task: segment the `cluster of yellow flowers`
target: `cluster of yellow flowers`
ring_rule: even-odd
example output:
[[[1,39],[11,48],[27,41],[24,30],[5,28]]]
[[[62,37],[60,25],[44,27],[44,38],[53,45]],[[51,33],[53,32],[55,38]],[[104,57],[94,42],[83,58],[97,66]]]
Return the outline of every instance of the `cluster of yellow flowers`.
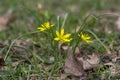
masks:
[[[61,31],[57,31],[56,29],[56,37],[54,39],[55,41],[59,41],[64,43],[69,42],[74,39],[70,38],[71,34],[65,34],[64,29],[62,27]],[[47,30],[54,26],[55,25],[50,23],[50,22],[46,22],[42,24],[41,27],[38,27],[38,30],[43,31]],[[92,43],[94,41],[89,40],[92,38],[87,34],[80,33],[80,34],[77,35],[81,38],[81,39],[87,43]]]

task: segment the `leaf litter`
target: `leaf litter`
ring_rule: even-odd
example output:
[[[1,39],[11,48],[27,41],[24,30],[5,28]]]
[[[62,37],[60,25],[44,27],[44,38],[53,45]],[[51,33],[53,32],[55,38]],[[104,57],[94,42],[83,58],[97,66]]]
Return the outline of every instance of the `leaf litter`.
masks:
[[[95,52],[90,55],[84,56],[84,55],[80,56],[74,56],[77,55],[78,53],[81,55],[81,54],[78,49],[77,48],[74,54],[71,46],[62,45],[61,48],[66,51],[67,51],[67,56],[65,62],[64,72],[59,79],[59,80],[63,80],[67,78],[69,80],[69,76],[70,78],[70,80],[89,80],[88,77],[87,73],[91,70],[95,68],[102,68],[104,64],[105,65],[110,67],[108,67],[109,69],[109,70],[107,69],[103,71],[103,73],[107,71],[108,73],[109,71],[109,77],[111,77],[118,76],[120,73],[119,71],[120,69],[119,65],[120,66],[119,62],[120,60],[120,56],[116,56],[118,55],[114,53],[112,54],[108,54],[104,56],[102,56],[98,53],[95,53]],[[101,75],[101,80],[104,80],[105,78],[105,76]],[[101,60],[103,63],[103,65],[99,63],[101,62]],[[107,60],[107,59],[111,59],[112,60]],[[105,61],[102,61],[102,60],[103,60]],[[77,51],[77,54],[76,53]]]
[[[3,31],[9,28],[9,26],[8,26],[10,22],[12,22],[14,19],[13,15],[12,17],[13,9],[9,9],[3,16],[0,16],[0,31]]]

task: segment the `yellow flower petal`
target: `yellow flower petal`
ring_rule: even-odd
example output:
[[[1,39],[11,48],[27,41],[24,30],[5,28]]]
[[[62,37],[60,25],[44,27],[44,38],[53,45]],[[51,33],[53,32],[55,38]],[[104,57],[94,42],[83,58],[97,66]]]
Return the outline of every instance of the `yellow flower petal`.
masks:
[[[64,42],[70,42],[70,40],[66,39],[65,38]]]
[[[44,24],[46,28],[50,27],[50,23],[48,22],[47,22]]]
[[[84,39],[90,39],[90,37],[85,35],[82,35],[81,38]]]
[[[68,38],[72,35],[70,34],[66,34],[62,37],[67,38]]]
[[[59,41],[59,38],[57,37],[55,38],[54,39],[54,40]]]
[[[42,31],[46,30],[45,29],[41,27],[37,28]]]
[[[59,32],[57,31],[56,30],[56,35],[59,36]]]
[[[64,34],[64,29],[62,29],[60,34],[61,34],[62,37]]]

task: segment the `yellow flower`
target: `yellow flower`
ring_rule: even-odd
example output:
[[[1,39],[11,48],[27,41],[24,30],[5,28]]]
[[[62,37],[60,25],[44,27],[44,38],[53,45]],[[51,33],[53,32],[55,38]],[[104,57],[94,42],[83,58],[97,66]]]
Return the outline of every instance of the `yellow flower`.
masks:
[[[63,29],[59,32],[60,31],[56,31],[56,33],[57,37],[55,38],[54,39],[54,40],[64,42],[62,43],[66,42],[69,42],[73,39],[69,37],[72,35],[70,34],[64,34],[64,29]]]
[[[38,27],[38,30],[43,31],[50,29],[53,25],[54,27],[54,24],[50,24],[50,22],[46,22],[42,24],[41,27]]]
[[[80,34],[77,35],[81,38],[81,39],[87,43],[93,43],[93,41],[89,40],[92,38],[87,34],[80,33]]]

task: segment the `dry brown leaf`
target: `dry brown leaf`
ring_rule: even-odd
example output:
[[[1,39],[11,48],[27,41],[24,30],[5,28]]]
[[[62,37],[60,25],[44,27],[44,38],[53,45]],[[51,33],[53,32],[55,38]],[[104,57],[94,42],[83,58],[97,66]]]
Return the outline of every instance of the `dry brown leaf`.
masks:
[[[76,54],[82,55],[80,53],[80,51],[78,47],[77,48],[76,46],[75,53]]]
[[[98,55],[95,53],[91,54],[93,55],[88,55],[89,59],[88,57],[87,59],[83,57],[77,58],[77,59],[83,63],[83,67],[85,71],[86,70],[99,66],[100,59],[99,55]]]
[[[14,48],[15,49],[17,54],[21,55],[22,58],[23,56],[23,58],[31,56],[31,54],[30,54],[26,51],[23,49],[21,49],[23,48],[28,49],[29,49],[31,45],[30,46],[29,40],[16,40],[15,43],[16,46],[23,47],[21,48]]]
[[[95,67],[99,66],[100,58],[98,54],[96,53],[91,54],[93,55],[89,55],[85,57],[84,56],[80,54],[79,48],[77,48],[75,52],[77,54],[73,54],[73,52],[72,47],[64,45],[62,45],[62,49],[65,50],[67,50],[67,57],[65,61],[65,69],[64,70],[67,75],[75,76],[79,77],[79,80],[87,80],[86,73],[85,75],[85,70],[88,70]],[[79,54],[82,56],[77,56]]]
[[[68,47],[68,51],[67,54],[68,52],[67,57],[65,61],[65,69],[64,69],[66,74],[72,75],[75,76],[80,76],[84,75],[84,71],[82,62],[77,60],[74,55],[71,47]]]
[[[30,42],[29,38],[28,40],[17,40],[15,41],[15,45],[18,46],[26,48],[30,47],[29,40]]]
[[[114,61],[112,62],[116,62],[116,61],[119,57],[119,55],[115,52],[110,53],[112,54],[108,54],[103,57],[103,58],[107,57],[106,60],[107,61],[108,59],[112,60],[108,62]],[[105,60],[104,59],[104,61],[105,61]]]
[[[100,60],[100,58],[98,54],[96,53],[91,54],[93,55],[89,55],[87,56],[91,59],[87,59],[88,62],[93,65],[99,64]]]
[[[92,66],[87,60],[82,57],[77,59],[80,61],[82,61],[84,70],[87,70],[92,68]]]
[[[0,31],[6,30],[8,27],[8,25],[11,20],[12,16],[11,15],[13,10],[11,9],[10,9],[1,17],[0,18]]]

